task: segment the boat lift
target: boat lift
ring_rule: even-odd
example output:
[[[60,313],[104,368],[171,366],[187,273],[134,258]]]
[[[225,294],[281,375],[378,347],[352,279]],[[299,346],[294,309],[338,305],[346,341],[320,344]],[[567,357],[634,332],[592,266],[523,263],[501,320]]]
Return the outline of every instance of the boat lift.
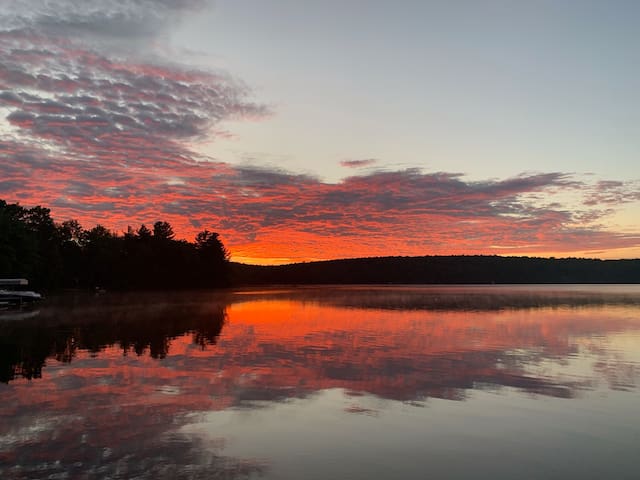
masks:
[[[24,287],[28,285],[28,280],[23,278],[12,278],[8,279],[0,279],[0,309],[14,307],[21,307],[24,305],[34,303],[42,299],[42,295],[36,292],[20,289],[20,287]]]

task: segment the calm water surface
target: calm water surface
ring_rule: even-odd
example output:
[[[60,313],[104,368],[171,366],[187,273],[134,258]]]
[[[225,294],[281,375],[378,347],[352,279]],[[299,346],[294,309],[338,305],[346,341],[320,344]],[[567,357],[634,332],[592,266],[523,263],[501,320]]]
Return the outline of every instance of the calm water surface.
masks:
[[[640,479],[640,286],[448,287],[329,287],[238,291],[221,294],[200,293],[125,295],[52,298],[37,311],[0,313],[0,479],[68,478],[73,479],[202,479],[217,478],[330,479],[443,478],[466,479]]]

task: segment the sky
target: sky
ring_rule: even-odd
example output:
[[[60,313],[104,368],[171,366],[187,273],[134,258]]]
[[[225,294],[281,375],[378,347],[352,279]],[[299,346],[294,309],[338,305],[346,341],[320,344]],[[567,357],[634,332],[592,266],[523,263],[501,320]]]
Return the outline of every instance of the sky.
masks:
[[[606,258],[640,258],[640,29],[640,3],[633,1],[448,1],[122,0],[4,0],[0,2],[0,198],[27,206],[46,205],[58,222],[75,217],[88,229],[99,223],[116,232],[161,220],[170,222],[179,238],[190,240],[203,229],[217,231],[235,261],[266,264],[381,255],[484,254]]]

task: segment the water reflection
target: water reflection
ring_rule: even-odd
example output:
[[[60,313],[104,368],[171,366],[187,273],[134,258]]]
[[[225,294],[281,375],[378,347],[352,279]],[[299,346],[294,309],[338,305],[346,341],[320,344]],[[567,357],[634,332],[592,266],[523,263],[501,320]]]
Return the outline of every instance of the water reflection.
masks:
[[[45,478],[50,475],[90,478],[230,478],[269,474],[269,457],[229,455],[225,435],[203,434],[196,429],[208,412],[251,411],[302,399],[314,404],[328,392],[344,392],[343,414],[381,421],[378,408],[371,407],[371,398],[407,405],[423,405],[431,399],[471,400],[476,392],[518,392],[543,398],[578,399],[595,390],[637,393],[639,377],[640,289],[633,287],[520,287],[376,288],[298,289],[165,295],[116,295],[54,299],[31,318],[0,320],[0,416],[0,477],[5,478]]]
[[[108,348],[119,350],[124,354],[163,359],[179,346],[189,342],[207,351],[188,366],[197,370],[199,360],[218,361],[223,370],[250,370],[252,374],[243,376],[243,387],[235,392],[237,402],[282,398],[330,387],[367,392],[401,401],[431,397],[462,399],[466,390],[491,385],[515,387],[535,393],[571,398],[577,388],[588,387],[591,379],[532,375],[528,370],[545,359],[575,358],[580,345],[574,338],[592,338],[638,327],[637,315],[640,297],[634,287],[583,287],[573,287],[382,287],[344,287],[333,289],[304,288],[260,291],[254,290],[214,295],[206,293],[114,295],[55,299],[41,312],[22,312],[20,321],[0,319],[0,380],[7,383],[17,378],[38,379],[47,360],[69,363],[83,351],[97,357]],[[619,360],[601,359],[593,369],[613,378],[612,370],[626,371],[624,386],[635,386],[635,369]],[[223,349],[205,348],[215,345],[230,314],[234,325],[226,336]]]
[[[193,343],[203,347],[215,344],[225,322],[225,305],[210,295],[193,293],[188,296],[161,294],[85,296],[54,298],[45,309],[32,312],[9,312],[4,318],[0,315],[0,381],[7,382],[19,377],[31,379],[41,377],[41,371],[48,357],[67,364],[81,351],[87,351],[96,355],[107,347],[117,345],[125,355],[131,353],[139,355],[147,354],[156,359],[164,358],[169,352],[171,341],[186,334],[191,334]]]
[[[363,285],[365,286],[342,286],[335,288],[302,287],[275,289],[252,289],[236,292],[234,302],[270,299],[283,299],[362,309],[409,310],[497,311],[507,309],[526,309],[550,307],[580,307],[621,305],[630,306],[640,306],[640,290],[637,285],[489,285],[399,286],[392,285],[377,286]]]

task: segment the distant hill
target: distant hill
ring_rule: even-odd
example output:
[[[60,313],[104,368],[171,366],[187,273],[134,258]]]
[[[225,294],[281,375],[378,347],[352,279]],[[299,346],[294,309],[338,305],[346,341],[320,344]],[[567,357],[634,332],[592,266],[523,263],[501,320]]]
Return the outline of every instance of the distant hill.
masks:
[[[424,256],[420,257],[379,257],[323,261],[274,266],[262,266],[231,263],[232,282],[236,285],[304,284],[477,284],[566,283],[640,283],[640,259],[626,260],[601,260],[597,259],[482,256]]]

